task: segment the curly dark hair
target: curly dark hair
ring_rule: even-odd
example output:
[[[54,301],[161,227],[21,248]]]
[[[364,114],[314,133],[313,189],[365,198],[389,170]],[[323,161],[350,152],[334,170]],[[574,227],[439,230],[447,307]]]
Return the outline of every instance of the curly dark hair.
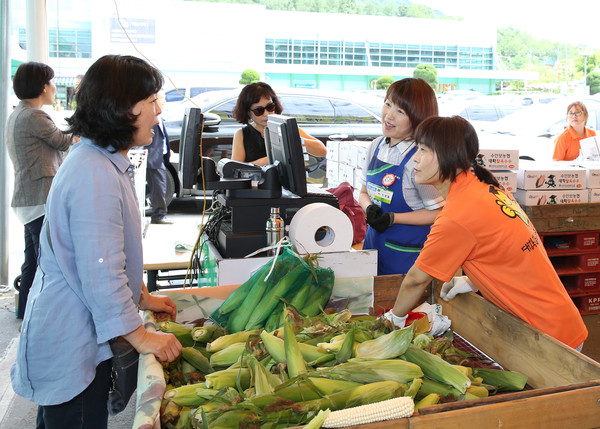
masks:
[[[46,84],[48,85],[55,75],[54,70],[49,66],[43,63],[35,62],[27,62],[20,64],[13,78],[13,89],[17,97],[21,100],[31,99],[39,97],[42,93]]]
[[[417,144],[427,147],[433,151],[438,159],[440,180],[447,180],[454,181],[459,170],[466,171],[472,169],[477,178],[482,182],[499,187],[499,183],[490,171],[478,164],[476,159],[479,152],[479,142],[477,134],[472,125],[465,119],[459,116],[445,117],[434,116],[426,119],[420,123],[415,132],[415,140]]]
[[[125,150],[131,147],[134,135],[137,128],[134,124],[138,116],[131,113],[134,105],[156,93],[162,88],[163,78],[159,71],[143,60],[132,56],[106,55],[97,60],[86,72],[78,88],[76,99],[77,107],[74,113],[67,121],[70,127],[69,132],[93,140],[96,145],[103,147],[112,146],[116,151]]]
[[[275,106],[275,114],[282,114],[283,108],[274,90],[268,84],[261,82],[256,82],[245,86],[240,93],[236,104],[233,110],[233,116],[239,123],[248,124],[250,118],[249,114],[251,105],[260,101],[263,96],[271,99]]]
[[[421,78],[405,78],[392,83],[386,93],[385,99],[389,100],[404,110],[409,118],[413,132],[424,119],[429,117],[438,115],[438,107],[436,95],[431,85]]]

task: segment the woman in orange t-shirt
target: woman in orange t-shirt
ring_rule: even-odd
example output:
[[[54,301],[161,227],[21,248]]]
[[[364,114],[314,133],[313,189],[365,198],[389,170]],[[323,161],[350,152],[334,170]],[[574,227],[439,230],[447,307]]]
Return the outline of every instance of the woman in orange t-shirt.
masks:
[[[417,182],[435,186],[447,202],[435,220],[421,253],[404,278],[393,309],[385,316],[400,327],[404,326],[407,313],[417,305],[425,289],[434,278],[448,283],[461,266],[472,287],[443,292],[452,285],[446,284],[442,289],[442,297],[449,299],[457,293],[479,290],[484,298],[529,324],[573,348],[580,348],[588,333],[580,314],[561,282],[549,259],[542,242],[530,220],[509,192],[502,188],[491,173],[476,163],[479,146],[476,132],[469,122],[460,117],[432,117],[423,121],[416,130],[415,178]]]
[[[576,159],[580,153],[580,140],[597,135],[595,131],[586,127],[588,116],[588,112],[586,107],[581,101],[577,101],[570,104],[567,109],[567,118],[568,126],[566,130],[555,139],[555,148],[553,156],[553,160],[558,161],[571,161]]]

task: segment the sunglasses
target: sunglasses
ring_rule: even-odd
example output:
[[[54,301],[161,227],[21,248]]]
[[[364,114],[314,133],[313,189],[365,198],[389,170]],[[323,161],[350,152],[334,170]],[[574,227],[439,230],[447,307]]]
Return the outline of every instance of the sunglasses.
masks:
[[[271,113],[275,111],[275,104],[272,102],[264,106],[260,106],[253,109],[249,109],[257,116],[261,116],[264,114],[265,110]]]

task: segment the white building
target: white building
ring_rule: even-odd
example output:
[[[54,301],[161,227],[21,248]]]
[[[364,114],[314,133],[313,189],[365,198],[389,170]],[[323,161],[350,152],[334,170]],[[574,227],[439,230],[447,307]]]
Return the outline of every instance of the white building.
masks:
[[[499,70],[496,52],[497,28],[486,23],[462,21],[298,12],[271,11],[260,5],[233,4],[170,0],[131,0],[114,2],[106,0],[47,0],[50,49],[50,64],[56,71],[59,97],[66,98],[66,89],[72,86],[76,75],[82,74],[94,60],[105,54],[129,54],[146,58],[165,74],[167,90],[174,86],[236,86],[244,69],[253,69],[260,73],[262,79],[277,86],[306,87],[342,90],[364,90],[372,88],[376,79],[385,74],[397,79],[413,75],[414,68],[421,63],[433,64],[438,72],[439,92],[457,89],[471,89],[486,93],[495,92],[496,80],[537,80],[537,73]],[[13,9],[12,33],[22,47],[26,49],[25,2],[15,2]]]

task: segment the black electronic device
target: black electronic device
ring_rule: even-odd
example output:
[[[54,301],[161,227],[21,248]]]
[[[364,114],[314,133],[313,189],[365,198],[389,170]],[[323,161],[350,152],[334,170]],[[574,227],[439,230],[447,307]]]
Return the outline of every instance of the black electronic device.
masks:
[[[190,189],[197,185],[200,166],[201,148],[201,142],[203,126],[203,115],[200,108],[192,107],[186,109],[182,123],[179,153],[179,177],[181,185],[185,189]]]
[[[303,197],[307,195],[306,175],[304,153],[296,119],[295,118],[277,114],[273,114],[268,116],[267,126],[265,130],[265,144],[269,163],[277,166],[279,172],[279,176],[282,186],[297,196]]]

